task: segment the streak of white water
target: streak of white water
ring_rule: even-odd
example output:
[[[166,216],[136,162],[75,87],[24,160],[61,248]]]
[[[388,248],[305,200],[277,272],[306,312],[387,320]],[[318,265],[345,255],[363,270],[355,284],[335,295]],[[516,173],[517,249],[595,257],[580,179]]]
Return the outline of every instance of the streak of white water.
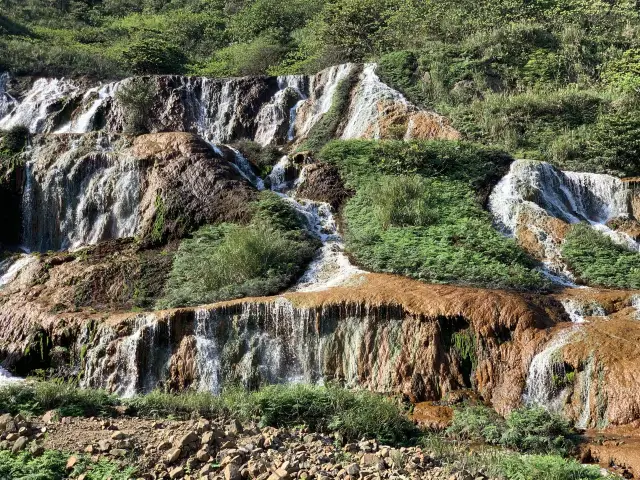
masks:
[[[293,108],[287,108],[287,104],[290,104],[290,96],[296,96],[296,106],[304,96],[305,77],[300,75],[290,75],[277,78],[279,90],[269,102],[262,106],[256,118],[257,129],[254,140],[264,146],[273,143],[280,128],[288,122],[290,122],[288,132],[289,134],[294,126],[291,120]],[[295,113],[292,118],[295,122]]]
[[[0,119],[1,119],[8,115],[15,107],[17,103],[15,99],[7,92],[7,85],[10,79],[9,73],[4,73],[0,74]]]
[[[118,83],[110,83],[99,87],[95,87],[87,91],[83,98],[83,104],[87,104],[91,102],[82,114],[72,120],[60,128],[54,133],[85,133],[91,131],[93,127],[94,118],[99,108],[109,99],[113,97],[117,87]]]
[[[562,299],[561,301],[562,305],[573,323],[586,323],[585,316],[600,317],[606,317],[606,313],[603,307],[595,302],[588,302],[583,300],[573,299]]]
[[[0,120],[0,129],[9,129],[13,127],[22,125],[27,126],[32,133],[41,133],[45,131],[51,107],[65,97],[75,94],[79,91],[77,85],[64,79],[39,79],[34,84],[23,100],[9,113]]]
[[[520,227],[525,226],[535,234],[544,251],[544,258],[541,259],[552,273],[568,281],[572,279],[562,259],[560,248],[560,241],[553,232],[544,230],[548,221],[554,217],[569,224],[585,222],[595,229],[603,233],[616,242],[634,251],[640,251],[640,244],[624,233],[612,230],[605,224],[610,220],[616,218],[627,218],[631,216],[631,191],[627,185],[619,179],[608,175],[568,172],[563,172],[544,162],[517,160],[512,164],[509,172],[494,189],[489,200],[489,207],[497,224],[507,235],[516,236]]]
[[[342,134],[343,139],[371,138],[378,139],[381,135],[381,127],[380,123],[381,117],[379,106],[381,102],[392,102],[396,104],[404,104],[408,108],[409,104],[402,94],[383,83],[375,73],[377,64],[366,64],[361,75],[348,116],[348,120]]]
[[[220,357],[220,351],[213,328],[214,326],[209,317],[209,311],[200,309],[195,312],[196,363],[196,367],[198,371],[199,382],[198,389],[202,391],[209,391],[217,394],[221,392],[222,383],[221,379],[222,375]]]
[[[15,383],[21,381],[22,379],[13,376],[6,370],[0,366],[0,387],[11,383]]]
[[[16,259],[11,259],[0,262],[0,287],[7,285],[15,279],[21,271],[24,268],[35,260],[35,257],[28,255],[23,255]]]
[[[591,406],[590,397],[595,360],[591,355],[587,360],[586,365],[581,375],[580,401],[582,405],[582,411],[579,418],[576,423],[576,427],[581,428],[587,428],[591,419]]]
[[[530,365],[523,400],[527,405],[539,405],[550,411],[559,412],[564,402],[565,392],[558,391],[558,380],[564,379],[565,369],[562,353],[563,348],[570,343],[577,332],[577,327],[565,329],[556,334],[543,350],[534,357]]]

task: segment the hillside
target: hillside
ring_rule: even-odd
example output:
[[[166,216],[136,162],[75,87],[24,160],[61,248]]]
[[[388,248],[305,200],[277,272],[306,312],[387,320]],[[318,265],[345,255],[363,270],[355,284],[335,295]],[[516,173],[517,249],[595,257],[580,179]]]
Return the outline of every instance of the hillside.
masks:
[[[0,477],[58,479],[183,478],[289,480],[377,478],[588,479],[640,476],[640,380],[635,373],[640,365],[640,53],[640,8],[635,2],[427,2],[408,0],[229,1],[207,0],[0,0]]]

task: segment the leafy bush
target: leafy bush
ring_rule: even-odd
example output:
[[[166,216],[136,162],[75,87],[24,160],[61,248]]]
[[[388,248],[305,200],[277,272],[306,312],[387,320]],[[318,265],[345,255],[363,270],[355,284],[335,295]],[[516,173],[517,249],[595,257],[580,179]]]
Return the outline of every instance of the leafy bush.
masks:
[[[387,181],[373,187],[368,194],[372,198],[374,206],[374,218],[385,230],[391,227],[420,226],[425,227],[435,222],[438,218],[437,205],[433,197],[430,183],[419,175],[408,176],[386,177]]]
[[[202,227],[192,238],[184,240],[179,247],[167,284],[165,297],[160,303],[160,307],[201,304],[233,298],[274,294],[290,285],[301,273],[314,254],[316,244],[302,228],[301,221],[292,207],[270,192],[265,192],[255,206],[254,220],[247,226],[228,224]]]
[[[16,455],[12,454],[8,451],[0,451],[0,478],[6,478],[16,480],[57,480],[69,477],[66,467],[69,455],[59,451],[48,450],[38,457],[33,457],[28,453],[24,452]],[[135,469],[131,467],[124,468],[116,464],[103,459],[95,464],[84,457],[80,457],[80,460],[72,472],[73,478],[83,474],[86,480],[126,480],[135,476]]]
[[[161,39],[155,38],[151,39],[143,39],[130,43],[122,53],[123,58],[130,70],[137,74],[157,74],[180,73],[183,71],[186,60],[185,54],[174,46]]]
[[[116,100],[123,110],[124,123],[123,128],[126,133],[135,134],[147,133],[147,123],[151,110],[155,94],[155,87],[153,82],[143,78],[131,78],[121,84],[116,93]]]
[[[113,407],[117,404],[116,398],[100,390],[80,389],[71,384],[56,381],[48,382],[34,382],[6,385],[0,388],[0,413],[9,413],[13,414],[24,413],[39,415],[51,410],[58,410],[61,416],[96,416],[111,415]]]
[[[576,434],[567,421],[558,415],[552,414],[540,407],[522,407],[512,411],[505,421],[490,408],[483,406],[466,406],[455,411],[451,426],[447,430],[448,435],[460,439],[485,442],[528,453],[566,455],[574,452],[577,441]]]
[[[533,455],[505,455],[499,461],[499,469],[506,479],[511,480],[594,480],[606,478],[601,475],[599,466],[584,466],[574,460],[566,460],[559,456],[547,455],[543,456]]]
[[[568,266],[580,281],[589,285],[613,288],[626,288],[635,289],[640,288],[640,254],[628,250],[622,246],[615,243],[608,237],[585,224],[578,224],[573,226],[565,238],[562,248],[562,255]]]
[[[233,145],[234,147],[240,151],[258,170],[259,176],[263,178],[270,174],[274,165],[282,158],[282,153],[278,148],[271,146],[262,147],[259,143],[248,140],[242,140]]]
[[[5,132],[0,132],[2,151],[13,154],[21,152],[27,144],[30,132],[27,126],[17,125]]]

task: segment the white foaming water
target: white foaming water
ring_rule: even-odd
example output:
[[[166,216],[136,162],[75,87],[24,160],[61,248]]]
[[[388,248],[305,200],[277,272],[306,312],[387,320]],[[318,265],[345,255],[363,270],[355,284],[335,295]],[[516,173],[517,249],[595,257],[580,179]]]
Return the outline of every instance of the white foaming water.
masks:
[[[591,354],[587,360],[584,370],[580,376],[580,401],[583,407],[579,418],[576,423],[576,428],[588,428],[591,417],[591,404],[590,399],[592,380],[595,361]]]
[[[582,323],[586,322],[585,318],[586,316],[599,317],[606,317],[606,313],[603,307],[595,302],[589,302],[582,300],[568,298],[560,301],[573,323]]]
[[[287,155],[284,155],[273,168],[268,177],[270,181],[270,189],[276,192],[284,192],[292,188],[295,180],[287,180],[287,174],[293,167],[292,163]]]
[[[542,260],[552,273],[570,281],[572,279],[562,259],[560,248],[561,240],[553,232],[544,229],[554,217],[569,224],[585,222],[595,229],[605,234],[618,243],[634,251],[640,251],[640,245],[627,234],[614,231],[605,224],[610,220],[616,218],[627,218],[631,216],[631,190],[620,179],[606,175],[569,172],[562,172],[546,162],[518,160],[512,164],[509,172],[495,187],[489,199],[489,207],[498,226],[509,236],[517,236],[519,228],[525,226],[535,235],[544,252]]]
[[[637,319],[640,320],[640,295],[633,295],[631,298],[631,305],[636,311],[635,315],[633,316]]]
[[[564,403],[565,392],[558,391],[557,380],[564,379],[566,373],[562,356],[562,349],[570,343],[577,331],[575,327],[565,329],[556,334],[543,350],[534,357],[530,365],[523,400],[527,405],[539,405],[550,411],[558,412]]]
[[[112,238],[132,237],[138,231],[141,175],[136,159],[102,152],[95,152],[78,158],[76,151],[77,144],[59,157],[53,165],[40,168],[37,151],[25,167],[26,181],[23,197],[23,244],[31,251],[70,249]]]
[[[82,101],[84,109],[83,113],[56,131],[55,133],[85,133],[91,131],[94,126],[94,118],[99,109],[106,101],[114,96],[118,83],[110,83],[99,87],[95,87],[88,90],[85,94]]]
[[[276,138],[279,129],[289,123],[287,138],[289,137],[295,121],[295,108],[305,96],[304,92],[305,86],[305,77],[300,75],[292,75],[290,76],[282,76],[277,79],[279,90],[269,102],[262,106],[256,118],[257,129],[254,140],[263,146],[273,143]],[[291,102],[291,96],[295,97],[295,106],[287,109],[287,104]]]
[[[67,97],[78,93],[79,89],[76,85],[64,79],[39,79],[33,85],[31,89],[20,103],[16,105],[14,109],[0,120],[0,129],[9,129],[13,127],[22,125],[27,126],[32,133],[42,133],[47,131],[50,127],[47,123],[53,105]]]
[[[13,376],[6,370],[2,367],[0,365],[0,387],[4,386],[5,385],[22,381],[22,379]]]
[[[302,101],[296,108],[296,117],[295,130],[297,137],[301,138],[307,136],[312,128],[322,117],[326,113],[330,110],[334,98],[334,94],[340,82],[347,77],[354,67],[354,64],[344,64],[328,68],[312,78],[310,88],[311,93],[308,99]],[[297,115],[302,111],[305,115]]]
[[[199,380],[198,389],[202,391],[207,391],[219,394],[222,388],[222,374],[220,358],[220,351],[214,330],[215,324],[209,320],[210,316],[207,310],[200,309],[195,312],[196,362],[196,366]]]
[[[379,139],[381,135],[381,129],[380,120],[382,120],[379,108],[380,103],[385,101],[403,104],[408,108],[409,104],[402,94],[383,83],[375,73],[377,64],[367,64],[362,72],[349,113],[348,121],[342,133],[342,139],[368,138]]]
[[[2,119],[10,113],[14,109],[17,102],[7,91],[7,85],[10,79],[9,73],[4,73],[0,74],[0,119]]]
[[[22,255],[17,259],[13,258],[0,262],[0,288],[8,284],[14,280],[24,268],[35,260],[35,257],[28,255]]]

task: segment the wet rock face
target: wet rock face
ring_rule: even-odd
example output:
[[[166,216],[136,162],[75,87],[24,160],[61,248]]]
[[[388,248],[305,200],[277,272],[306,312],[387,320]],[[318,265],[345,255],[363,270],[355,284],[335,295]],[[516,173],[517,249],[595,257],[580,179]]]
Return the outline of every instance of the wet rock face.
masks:
[[[21,209],[24,221],[21,243],[31,250],[42,251],[73,248],[110,239],[138,236],[146,242],[157,243],[179,238],[205,223],[245,220],[250,215],[248,205],[254,197],[254,190],[230,163],[219,155],[205,142],[192,134],[182,133],[151,134],[134,138],[120,135],[109,136],[98,133],[87,135],[65,135],[36,137],[27,161]]]
[[[297,192],[302,198],[329,203],[334,210],[338,211],[344,202],[348,199],[352,192],[347,190],[336,166],[325,163],[319,163],[306,166],[304,180],[298,188]]]

